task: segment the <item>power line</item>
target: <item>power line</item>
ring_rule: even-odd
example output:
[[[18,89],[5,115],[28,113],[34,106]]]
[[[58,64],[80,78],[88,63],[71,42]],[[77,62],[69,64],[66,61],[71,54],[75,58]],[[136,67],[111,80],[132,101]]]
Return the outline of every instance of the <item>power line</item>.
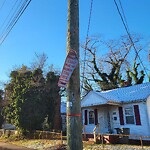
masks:
[[[21,2],[22,4],[21,0],[18,5],[17,5],[15,10],[11,16],[8,22],[7,19],[10,14],[12,10],[13,8],[14,10],[14,5],[12,8],[6,19],[3,23],[2,26],[5,26],[3,25],[7,20],[7,23],[4,28],[2,33],[1,34],[0,38],[0,42],[2,42],[4,37],[8,34],[7,33],[9,30],[11,26],[15,19],[16,13],[17,15],[20,7],[21,9]]]
[[[129,32],[129,29],[127,21],[124,10],[122,5],[121,0],[119,0],[119,2],[122,12],[124,19],[125,22],[128,30]]]
[[[30,3],[31,0],[28,2],[29,1],[27,0],[25,1],[23,2],[25,3],[23,3],[18,11],[15,16],[13,15],[14,16],[12,20],[9,21],[11,21],[8,26],[3,33],[2,37],[0,39],[1,40],[0,45],[2,44],[12,29],[19,19],[28,5],[28,3]],[[26,4],[27,2],[27,6]]]
[[[85,68],[86,66],[86,59],[87,51],[86,53],[88,43],[89,35],[90,26],[91,22],[92,11],[93,7],[93,0],[91,0],[90,7],[90,12],[88,21],[88,25],[86,37],[86,41],[84,50],[84,54],[83,65],[83,74],[81,86],[81,94],[82,92],[82,88],[84,84]]]
[[[131,44],[132,44],[136,54],[139,59],[140,63],[140,66],[141,64],[147,76],[148,78],[149,76],[147,72],[141,59],[138,53],[134,43],[132,39],[131,35],[128,29],[128,25],[127,24],[126,25],[127,21],[125,22],[123,18],[117,3],[116,0],[114,0],[114,2],[118,12],[123,24],[126,31],[130,40]],[[121,6],[122,6],[122,5],[121,4]],[[125,14],[124,15],[125,17]]]
[[[15,5],[16,5],[18,0],[16,0],[9,13],[5,19],[0,27],[1,31],[3,28],[4,28],[3,32],[2,31],[2,36],[7,27],[10,23],[11,22],[11,18],[13,18],[13,17],[17,11],[17,9],[15,10],[13,14],[10,18],[10,19],[5,27],[5,29],[4,26],[12,12],[15,7]],[[22,2],[20,2],[18,6],[17,6],[18,8],[21,3]]]
[[[3,32],[3,34],[0,39],[1,41],[0,42],[0,46],[2,44],[8,35],[11,31],[18,21],[19,19],[22,15],[32,0],[25,0],[23,4],[22,4],[20,8],[14,17],[9,24],[6,30],[6,31]]]

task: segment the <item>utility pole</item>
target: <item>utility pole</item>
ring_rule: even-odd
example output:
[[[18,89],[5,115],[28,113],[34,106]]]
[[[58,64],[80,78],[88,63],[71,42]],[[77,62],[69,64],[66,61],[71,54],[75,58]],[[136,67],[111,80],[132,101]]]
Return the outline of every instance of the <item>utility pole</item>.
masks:
[[[82,138],[82,128],[81,117],[80,90],[80,81],[79,60],[78,60],[78,64],[73,72],[73,73],[69,81],[67,88],[67,150],[81,150],[83,149]],[[67,41],[67,51],[68,53],[71,49],[76,51],[77,55],[78,59],[79,58],[79,0],[68,0],[68,22]]]

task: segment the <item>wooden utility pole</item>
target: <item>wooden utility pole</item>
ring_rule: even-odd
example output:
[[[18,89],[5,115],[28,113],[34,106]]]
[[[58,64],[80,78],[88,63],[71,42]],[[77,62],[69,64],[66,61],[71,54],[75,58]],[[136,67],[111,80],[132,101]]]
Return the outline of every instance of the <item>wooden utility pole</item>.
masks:
[[[81,114],[80,93],[80,81],[79,62],[73,73],[69,81],[69,83],[67,87],[67,128],[67,149],[70,150],[81,150],[83,149],[82,138],[82,133]],[[79,57],[79,0],[68,0],[68,23],[67,42],[67,51],[68,53],[71,49],[76,51],[78,59]]]

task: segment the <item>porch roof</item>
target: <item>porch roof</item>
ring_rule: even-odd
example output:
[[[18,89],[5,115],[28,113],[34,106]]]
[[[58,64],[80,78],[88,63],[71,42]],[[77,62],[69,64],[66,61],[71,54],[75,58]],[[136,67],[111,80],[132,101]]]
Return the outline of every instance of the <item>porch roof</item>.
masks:
[[[99,92],[91,91],[85,96],[81,102],[81,107],[93,106],[107,104],[111,104],[126,103],[146,100],[150,94],[150,82],[145,83],[132,86],[120,88],[115,89],[106,91]]]

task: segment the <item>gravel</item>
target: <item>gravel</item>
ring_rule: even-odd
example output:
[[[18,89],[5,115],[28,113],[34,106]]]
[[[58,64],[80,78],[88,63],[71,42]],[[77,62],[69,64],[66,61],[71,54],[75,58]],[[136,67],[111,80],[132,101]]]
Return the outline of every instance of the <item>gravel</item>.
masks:
[[[33,149],[40,150],[66,150],[67,148],[66,141],[63,141],[63,145],[60,140],[28,140],[26,141],[19,141],[17,142],[19,143],[15,142],[12,143],[18,145]],[[150,150],[150,146],[143,146],[143,149],[141,146],[133,145],[120,144],[112,145],[106,144],[108,145],[103,144],[105,145],[99,144],[94,144],[84,143],[83,146],[83,150]]]

